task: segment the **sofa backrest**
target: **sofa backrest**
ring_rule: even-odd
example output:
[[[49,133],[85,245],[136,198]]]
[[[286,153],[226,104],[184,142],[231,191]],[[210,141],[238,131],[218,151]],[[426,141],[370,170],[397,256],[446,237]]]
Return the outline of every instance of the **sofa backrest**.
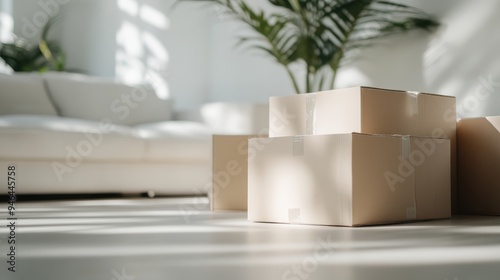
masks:
[[[44,85],[42,78],[38,75],[28,75],[24,74],[20,75],[14,75],[0,74],[0,115],[19,114],[36,114],[57,116],[57,112]]]
[[[94,77],[79,74],[61,73],[52,72],[44,75],[48,90],[61,116],[97,121],[105,119],[111,120],[114,124],[123,125],[135,125],[139,124],[171,120],[172,116],[172,107],[171,100],[164,100],[159,98],[153,88],[148,85],[141,85],[133,86],[120,83],[108,78]]]

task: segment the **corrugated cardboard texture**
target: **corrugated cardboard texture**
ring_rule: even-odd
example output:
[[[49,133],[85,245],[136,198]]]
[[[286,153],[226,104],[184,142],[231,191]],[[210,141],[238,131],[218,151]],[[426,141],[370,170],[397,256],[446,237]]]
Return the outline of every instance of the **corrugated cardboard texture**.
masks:
[[[247,210],[247,175],[248,139],[257,136],[249,135],[213,135],[213,184],[211,198],[211,207],[213,211],[222,210],[228,210],[243,211]]]
[[[382,89],[369,87],[356,87],[315,93],[315,108],[312,112],[307,109],[308,99],[307,95],[299,95],[275,97],[270,97],[270,137],[276,137],[300,135],[319,135],[345,133],[388,134],[394,134],[441,138],[447,138],[451,140],[451,176],[453,209],[456,209],[456,97],[431,94]],[[313,126],[309,131],[305,128],[312,122]],[[314,116],[313,120],[308,116],[312,114]]]
[[[249,162],[248,217],[250,221],[325,225],[356,226],[450,217],[450,149],[449,140],[413,137],[407,139],[405,144],[403,137],[359,134],[338,134],[334,135],[304,136],[271,138],[264,149],[258,152],[253,160]]]
[[[500,215],[500,116],[495,117],[488,117],[468,119],[462,119],[458,124],[457,130],[458,146],[458,185],[459,207],[460,213],[467,214]]]

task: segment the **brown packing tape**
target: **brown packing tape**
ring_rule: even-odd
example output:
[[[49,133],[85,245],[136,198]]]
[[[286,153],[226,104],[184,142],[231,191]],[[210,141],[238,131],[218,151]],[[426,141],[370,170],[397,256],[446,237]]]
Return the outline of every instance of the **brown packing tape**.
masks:
[[[419,116],[419,97],[421,93],[417,91],[407,91],[406,94],[407,92],[408,99],[410,103],[408,107],[409,107],[410,115],[413,119],[416,119],[416,121],[413,121],[413,125],[410,128],[410,134],[412,135],[416,135],[415,131],[419,131],[417,125],[419,124],[418,120]]]
[[[411,145],[410,136],[406,135],[401,137],[402,143],[401,148],[402,146],[402,158],[407,160],[410,154],[411,149]]]
[[[406,219],[409,220],[415,220],[417,216],[416,213],[416,206],[414,207],[408,207],[406,210]]]
[[[304,137],[302,136],[293,136],[292,141],[293,141],[292,154],[294,156],[303,156],[304,154]]]
[[[413,188],[413,205],[406,208],[406,219],[409,220],[415,220],[417,216],[416,213],[417,213],[416,196],[416,173],[414,170],[413,177],[412,181],[413,180],[412,184]],[[402,160],[408,160],[411,154],[411,139],[409,135],[405,135],[401,137],[401,152]]]
[[[408,91],[406,92],[410,98],[411,105],[410,106],[410,111],[412,116],[417,115],[418,115],[419,111],[418,100],[420,93],[421,92],[413,91]]]
[[[301,222],[301,218],[300,209],[298,208],[289,208],[288,213],[288,219],[290,224],[300,224]]]
[[[292,154],[294,157],[303,156],[304,154],[304,137],[302,136],[293,136],[292,139]],[[300,224],[301,218],[300,209],[298,208],[289,208],[288,211],[288,220],[290,224]]]
[[[316,94],[314,93],[310,93],[306,95],[306,135],[314,135],[315,126],[316,112]]]

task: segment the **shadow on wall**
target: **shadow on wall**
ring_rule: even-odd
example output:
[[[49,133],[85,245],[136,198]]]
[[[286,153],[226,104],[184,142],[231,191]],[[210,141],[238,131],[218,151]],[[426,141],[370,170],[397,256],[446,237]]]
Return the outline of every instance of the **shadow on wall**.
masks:
[[[500,115],[500,58],[497,47],[500,42],[500,37],[496,36],[498,32],[497,27],[500,23],[497,12],[500,8],[500,2],[483,0],[475,3],[471,2],[465,2],[446,18],[446,25],[440,37],[436,38],[437,45],[443,47],[442,56],[436,63],[429,66],[426,73],[429,87],[443,93],[457,96],[457,116],[462,117],[471,117],[489,115]]]
[[[363,85],[369,85],[378,87],[398,89],[419,90],[425,83],[423,74],[424,70],[423,56],[431,39],[429,34],[421,31],[418,31],[407,34],[394,36],[390,39],[379,43],[375,46],[371,48],[362,50],[351,62],[349,66],[344,68],[339,75],[338,82],[338,88],[360,85],[360,79]]]
[[[438,11],[442,13],[436,15],[443,25],[434,33],[416,32],[400,36],[396,36],[362,52],[359,57],[339,74],[339,87],[344,87],[362,84],[390,88],[431,92],[457,96],[457,117],[469,117],[489,115],[500,115],[500,57],[497,53],[500,37],[496,36],[497,32],[497,27],[500,23],[497,12],[500,8],[500,2],[483,0],[477,1],[458,1],[444,0],[449,2],[449,10],[443,10],[432,6],[439,5],[430,2],[422,3],[421,8],[428,11]]]

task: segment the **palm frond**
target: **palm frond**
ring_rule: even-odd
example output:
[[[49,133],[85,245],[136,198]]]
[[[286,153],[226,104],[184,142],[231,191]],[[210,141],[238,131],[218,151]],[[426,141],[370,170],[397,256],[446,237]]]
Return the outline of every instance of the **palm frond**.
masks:
[[[23,39],[17,39],[10,43],[0,43],[0,56],[15,72],[26,71],[43,71],[50,69],[60,71],[64,70],[65,60],[64,54],[58,45],[47,40],[48,34],[53,24],[57,22],[58,18],[50,18],[43,28],[41,34],[40,42],[36,46]]]

